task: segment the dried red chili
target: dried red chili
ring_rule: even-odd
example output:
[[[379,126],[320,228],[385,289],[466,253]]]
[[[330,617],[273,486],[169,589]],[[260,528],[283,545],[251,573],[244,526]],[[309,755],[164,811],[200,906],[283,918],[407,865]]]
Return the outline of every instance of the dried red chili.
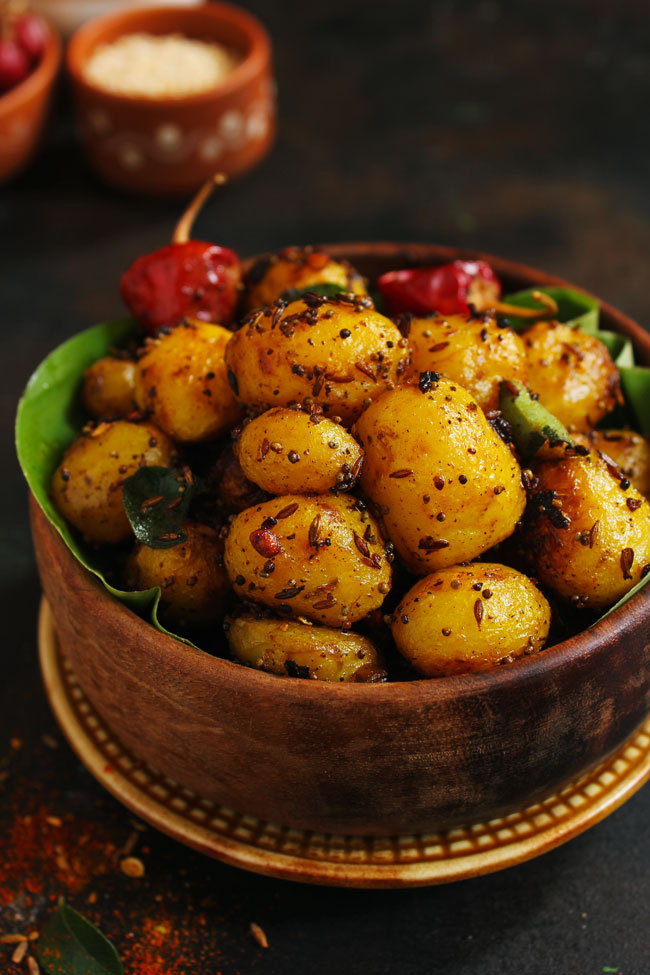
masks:
[[[122,275],[120,289],[123,300],[145,331],[153,334],[163,327],[173,326],[186,317],[223,324],[231,323],[235,313],[241,279],[240,258],[231,250],[208,242],[188,240],[192,225],[201,206],[215,187],[225,181],[223,174],[217,174],[203,185],[178,223],[170,245],[138,258]]]

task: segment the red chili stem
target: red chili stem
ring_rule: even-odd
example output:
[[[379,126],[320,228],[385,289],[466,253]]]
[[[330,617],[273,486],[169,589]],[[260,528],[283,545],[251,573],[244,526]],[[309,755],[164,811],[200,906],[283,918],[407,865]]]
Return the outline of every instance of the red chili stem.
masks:
[[[192,227],[195,220],[204,203],[216,187],[227,183],[227,176],[222,172],[217,172],[208,180],[204,183],[190,203],[178,222],[174,231],[172,238],[172,244],[183,244],[189,241]]]
[[[554,299],[546,293],[536,290],[531,292],[531,297],[544,307],[537,309],[527,308],[514,305],[499,301],[492,300],[487,302],[485,308],[479,308],[478,311],[494,311],[500,314],[529,319],[548,317],[556,317],[558,310],[558,306]]]

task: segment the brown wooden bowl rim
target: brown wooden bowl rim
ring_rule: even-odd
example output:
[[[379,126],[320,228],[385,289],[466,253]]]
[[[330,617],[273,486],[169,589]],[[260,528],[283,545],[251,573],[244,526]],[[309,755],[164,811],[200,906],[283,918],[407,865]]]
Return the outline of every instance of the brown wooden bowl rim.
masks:
[[[50,19],[39,12],[38,16],[47,23],[48,31],[44,52],[39,62],[26,78],[12,89],[0,95],[0,117],[14,111],[22,104],[30,100],[36,95],[43,93],[53,85],[55,79],[62,60],[62,45],[60,35]]]
[[[157,109],[184,108],[223,99],[245,87],[269,67],[271,59],[271,42],[267,31],[260,21],[247,10],[225,2],[212,2],[194,6],[151,6],[122,9],[93,18],[78,28],[71,37],[66,51],[66,69],[74,85],[85,92],[115,105]],[[92,43],[93,35],[101,35],[103,29],[120,23],[124,27],[119,36],[128,32],[130,23],[141,23],[146,19],[153,26],[160,20],[166,20],[170,15],[177,15],[179,31],[208,20],[218,23],[231,22],[247,35],[249,46],[241,61],[218,86],[195,94],[177,97],[149,98],[117,94],[90,83],[83,74],[83,66],[88,58],[80,53],[85,43]]]
[[[257,670],[188,645],[159,631],[161,649],[170,652],[170,662],[182,672],[194,658],[203,671],[214,669],[216,676],[223,667],[233,674],[238,674],[252,686],[268,687],[270,680],[275,681],[284,694],[303,702],[313,695],[350,695],[361,702],[393,701],[405,695],[417,698],[419,704],[475,696],[488,685],[499,689],[515,680],[523,685],[535,683],[541,676],[550,677],[554,671],[596,652],[614,631],[617,640],[624,639],[642,614],[650,620],[650,583],[618,610],[581,632],[533,656],[521,658],[509,665],[482,672],[438,678],[426,678],[380,684],[332,683],[314,680],[291,680]],[[456,259],[480,259],[489,262],[501,277],[528,278],[532,284],[567,287],[589,294],[591,293],[563,279],[511,261],[471,250],[418,243],[352,242],[346,244],[319,245],[332,256],[354,260],[361,257],[399,255],[403,250],[411,264],[433,264]],[[141,626],[149,636],[153,626],[111,595],[96,578],[78,562],[57,531],[63,556],[71,560],[77,573],[93,583],[99,598],[110,602],[113,614],[124,617],[126,627],[135,627],[134,638]],[[618,325],[620,333],[631,338],[646,360],[650,362],[650,336],[636,323],[617,309],[597,298],[602,311]],[[38,515],[54,531],[42,510],[34,500]],[[249,267],[256,258],[250,258],[244,265]]]

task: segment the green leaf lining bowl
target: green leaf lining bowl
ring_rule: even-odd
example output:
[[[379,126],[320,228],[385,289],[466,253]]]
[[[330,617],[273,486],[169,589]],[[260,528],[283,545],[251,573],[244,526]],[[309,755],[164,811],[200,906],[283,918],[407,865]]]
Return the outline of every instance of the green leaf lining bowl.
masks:
[[[44,512],[48,502],[41,497],[31,503],[34,540],[40,575],[62,646],[88,699],[113,732],[138,758],[206,798],[271,822],[325,832],[382,835],[425,831],[505,814],[553,791],[610,755],[642,722],[650,709],[650,590],[644,587],[594,626],[537,656],[482,674],[381,685],[338,685],[276,678],[212,656],[155,628],[114,596],[72,553]],[[471,252],[420,244],[362,243],[325,248],[335,256],[346,257],[371,279],[390,269],[480,257],[491,263],[509,291],[535,286],[572,287],[559,279],[511,262]],[[601,303],[602,324],[618,344],[614,354],[624,353],[623,382],[640,430],[650,429],[642,397],[630,392],[632,386],[648,389],[646,369],[627,365],[632,346],[640,363],[650,364],[650,337],[622,313]]]

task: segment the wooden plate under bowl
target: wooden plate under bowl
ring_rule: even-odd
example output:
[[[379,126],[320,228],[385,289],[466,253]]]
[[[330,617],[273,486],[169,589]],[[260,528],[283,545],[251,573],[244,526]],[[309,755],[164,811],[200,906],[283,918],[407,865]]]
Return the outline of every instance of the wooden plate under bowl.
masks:
[[[555,795],[502,818],[437,833],[371,837],[316,833],[273,824],[219,805],[183,787],[126,751],[91,707],[58,643],[49,606],[43,599],[39,619],[39,646],[42,674],[48,698],[60,726],[86,767],[116,798],[145,821],[188,846],[231,865],[270,876],[328,886],[391,888],[441,884],[498,871],[549,851],[591,827],[618,808],[650,778],[650,719],[610,760]]]
[[[646,587],[609,618],[537,656],[481,674],[381,685],[338,685],[273,677],[193,649],[161,633],[117,601],[81,567],[32,500],[33,533],[39,571],[61,644],[80,686],[99,717],[128,752],[207,801],[283,827],[365,837],[419,834],[506,816],[553,794],[612,756],[642,725],[650,709],[650,591]],[[566,283],[542,273],[499,259],[436,246],[388,244],[339,244],[329,252],[347,257],[372,279],[386,269],[481,256],[492,264],[508,290],[526,286]],[[650,338],[626,316],[603,303],[603,326],[630,337],[641,362],[650,362]]]

